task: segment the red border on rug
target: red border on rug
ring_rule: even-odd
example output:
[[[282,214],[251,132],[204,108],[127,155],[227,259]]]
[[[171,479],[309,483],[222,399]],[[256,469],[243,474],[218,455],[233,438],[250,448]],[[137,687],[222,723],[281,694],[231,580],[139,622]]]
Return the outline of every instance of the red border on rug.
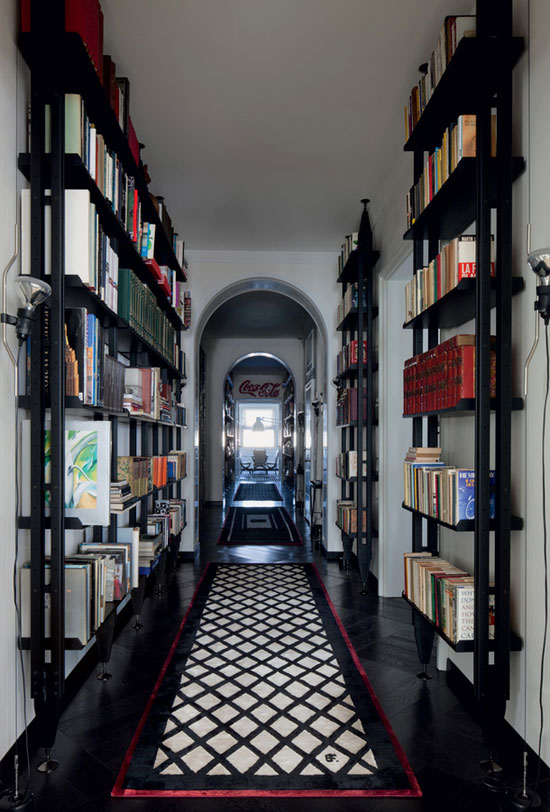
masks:
[[[422,792],[415,775],[362,666],[315,564],[311,563],[328,604],[356,667],[384,726],[411,786],[411,789],[388,790],[219,790],[140,790],[124,789],[122,785],[140,736],[189,615],[210,564],[205,567],[160,673],[130,744],[111,793],[111,797],[301,797],[421,797]]]

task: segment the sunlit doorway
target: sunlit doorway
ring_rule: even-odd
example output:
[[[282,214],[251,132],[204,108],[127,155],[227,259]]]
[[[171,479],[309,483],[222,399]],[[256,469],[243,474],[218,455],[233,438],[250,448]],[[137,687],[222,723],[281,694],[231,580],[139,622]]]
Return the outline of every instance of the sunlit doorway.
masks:
[[[247,476],[252,479],[259,478],[268,478],[280,481],[281,473],[281,406],[280,402],[260,403],[241,400],[237,405],[237,425],[236,474],[242,478]]]

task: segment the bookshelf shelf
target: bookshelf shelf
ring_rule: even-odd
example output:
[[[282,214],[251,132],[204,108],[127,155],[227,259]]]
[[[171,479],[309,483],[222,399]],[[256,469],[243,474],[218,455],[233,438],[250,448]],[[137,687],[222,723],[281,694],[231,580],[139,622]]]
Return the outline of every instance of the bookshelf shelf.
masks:
[[[335,524],[339,531],[346,537],[351,540],[358,540],[358,533],[350,533],[344,529],[336,522]],[[371,537],[372,541],[377,541],[378,537],[377,533],[373,530]],[[361,532],[360,537],[364,536]]]
[[[449,121],[455,120],[458,116],[475,110],[483,96],[479,79],[482,73],[487,79],[487,86],[494,89],[503,69],[510,69],[515,65],[523,50],[523,38],[514,37],[484,41],[467,37],[460,41],[451,60],[434,91],[413,132],[404,146],[405,151],[423,150],[428,151],[438,146],[438,140]]]
[[[470,640],[460,641],[456,643],[454,642],[426,615],[402,592],[402,597],[421,618],[432,627],[434,632],[440,637],[456,652],[474,652],[474,641]],[[516,634],[510,633],[510,651],[521,651],[523,647],[522,640]],[[488,645],[491,652],[495,652],[495,641],[490,639]]]
[[[336,474],[337,478],[346,482],[354,483],[358,481],[356,476],[352,477],[345,477],[339,474]],[[376,472],[372,472],[371,477],[372,475],[372,481],[376,483],[379,479],[378,473]]]
[[[476,215],[476,158],[462,158],[455,169],[434,197],[419,215],[410,229],[403,234],[403,239],[408,240],[436,238],[442,240],[452,239],[471,225]],[[487,161],[489,168],[489,193],[491,205],[496,203],[499,173],[497,159],[490,157]],[[515,180],[524,171],[525,163],[523,158],[512,158],[512,176]]]
[[[353,366],[336,375],[334,379],[340,381],[348,380],[353,380],[357,378],[358,374],[358,366]],[[373,373],[378,372],[379,368],[378,363],[374,362],[372,365],[372,369]]]
[[[475,291],[476,287],[475,278],[461,279],[457,286],[432,305],[424,310],[420,314],[403,325],[403,329],[414,329],[418,327],[426,330],[435,319],[440,328],[454,328],[475,317]],[[524,290],[525,284],[523,277],[514,276],[512,280],[512,294],[516,294]],[[491,308],[496,307],[496,294],[497,282],[496,277],[491,277]]]
[[[358,308],[354,307],[347,313],[336,329],[340,332],[349,331],[354,328],[357,324],[359,316],[359,312]],[[378,308],[374,305],[372,308],[372,319],[378,318]],[[363,318],[367,319],[366,313],[364,313]]]
[[[475,399],[469,398],[462,399],[453,407],[436,410],[429,410],[412,414],[403,414],[403,418],[412,418],[434,416],[449,416],[473,414],[476,406]],[[523,408],[523,398],[512,398],[511,407],[511,411],[521,411]],[[490,410],[495,411],[497,407],[497,400],[493,397],[490,401]]]
[[[456,532],[473,532],[475,528],[475,520],[462,520],[454,525],[443,521],[435,517],[433,517],[412,508],[404,503],[402,503],[402,508],[425,519],[435,522],[439,525]],[[511,531],[519,531],[523,529],[523,520],[519,517],[511,516]],[[490,519],[489,526],[491,530],[496,530],[496,522]]]
[[[351,253],[342,271],[336,280],[340,283],[348,283],[357,281],[359,277],[359,252],[356,248]],[[380,256],[379,251],[362,252],[361,258],[364,263],[364,269],[368,272],[374,268]]]

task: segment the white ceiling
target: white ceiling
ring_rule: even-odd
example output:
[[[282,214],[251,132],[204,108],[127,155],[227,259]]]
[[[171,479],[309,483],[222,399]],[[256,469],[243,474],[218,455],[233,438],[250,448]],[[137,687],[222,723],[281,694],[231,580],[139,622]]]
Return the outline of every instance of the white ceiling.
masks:
[[[114,58],[118,75],[128,76],[131,84],[131,114],[152,180],[149,190],[164,196],[177,231],[191,250],[337,251],[345,234],[358,227],[361,197],[371,197],[373,207],[382,199],[389,175],[404,142],[404,106],[421,62],[428,60],[446,13],[469,13],[473,0],[153,0],[102,0],[105,36],[104,50]]]

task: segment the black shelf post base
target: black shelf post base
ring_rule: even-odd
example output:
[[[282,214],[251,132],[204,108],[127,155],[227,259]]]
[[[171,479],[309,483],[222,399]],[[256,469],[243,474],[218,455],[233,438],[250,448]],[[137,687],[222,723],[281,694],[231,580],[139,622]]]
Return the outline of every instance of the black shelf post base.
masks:
[[[146,582],[146,576],[143,575],[139,577],[138,586],[131,589],[131,594],[132,606],[135,617],[135,621],[132,627],[136,630],[142,629],[143,625],[140,621],[140,618],[143,604]]]
[[[30,812],[34,806],[32,793],[27,793],[25,796],[10,794],[0,799],[0,810],[10,810],[13,812]]]
[[[116,614],[112,612],[98,630],[96,637],[98,656],[101,668],[100,672],[96,676],[97,679],[104,682],[110,679],[112,675],[106,671],[106,665],[109,661],[113,641],[115,626]]]
[[[433,645],[435,633],[433,627],[425,621],[423,617],[416,611],[414,615],[415,637],[419,659],[423,670],[417,674],[418,678],[426,681],[432,679],[432,675],[428,671]]]
[[[51,773],[59,766],[57,761],[51,758],[51,750],[54,745],[56,737],[58,720],[60,713],[60,700],[50,696],[43,699],[35,699],[34,706],[35,704],[36,721],[38,729],[38,741],[44,752],[44,759],[37,767],[38,772]]]

